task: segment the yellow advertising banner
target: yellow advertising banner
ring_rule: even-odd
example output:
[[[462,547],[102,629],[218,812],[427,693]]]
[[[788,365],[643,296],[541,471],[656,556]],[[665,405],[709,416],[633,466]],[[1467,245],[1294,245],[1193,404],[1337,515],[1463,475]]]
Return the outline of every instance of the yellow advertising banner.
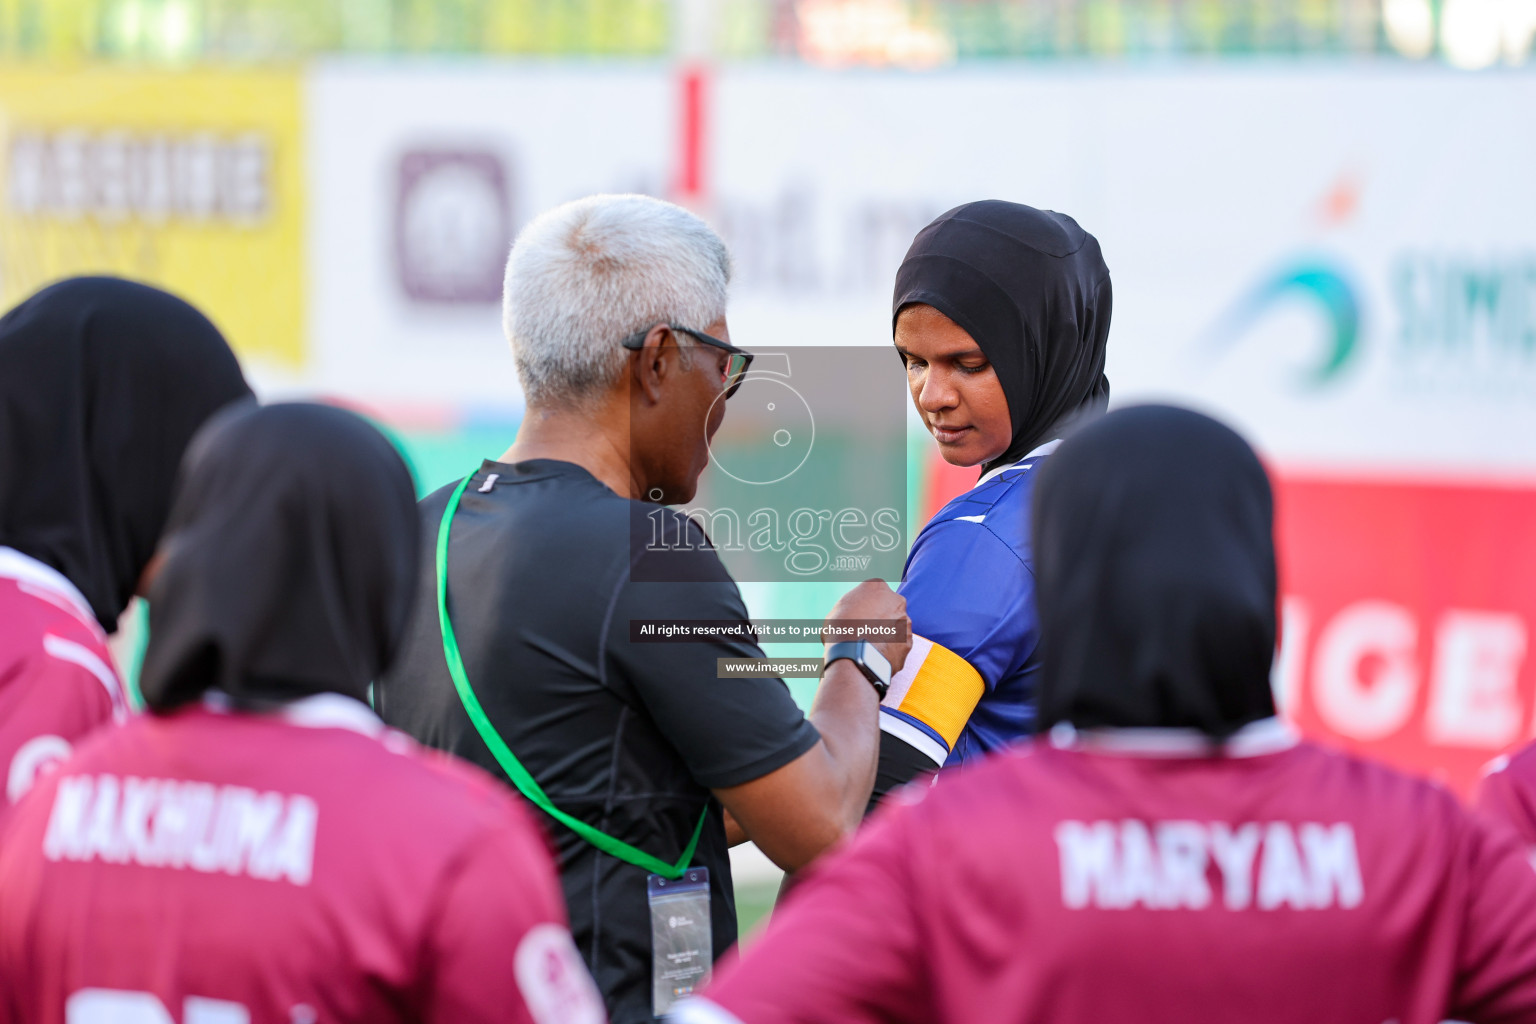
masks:
[[[6,309],[51,280],[81,273],[109,273],[158,284],[198,305],[219,325],[242,356],[296,370],[305,362],[302,105],[300,76],[286,71],[143,72],[100,69],[0,68],[0,303]]]

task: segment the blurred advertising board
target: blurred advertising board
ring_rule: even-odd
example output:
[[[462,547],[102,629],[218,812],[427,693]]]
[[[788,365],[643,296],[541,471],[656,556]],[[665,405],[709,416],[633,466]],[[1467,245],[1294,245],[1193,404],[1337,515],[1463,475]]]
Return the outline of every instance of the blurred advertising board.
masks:
[[[891,279],[912,234],[940,211],[974,198],[999,197],[1068,212],[1100,238],[1116,284],[1109,371],[1116,403],[1165,398],[1208,410],[1240,428],[1262,451],[1277,479],[1287,645],[1277,671],[1288,713],[1308,732],[1469,788],[1481,763],[1536,733],[1536,676],[1528,650],[1536,600],[1536,190],[1536,77],[1377,65],[1263,64],[1116,70],[1102,66],[903,73],[842,73],[771,67],[586,69],[488,64],[391,68],[340,61],[310,76],[314,381],[390,404],[454,404],[518,410],[511,361],[499,333],[496,276],[506,243],[526,219],[562,200],[598,190],[640,190],[684,199],[718,225],[734,249],[732,339],[749,347],[889,345]],[[824,584],[760,583],[744,587],[756,615],[812,616],[833,594]],[[975,476],[938,467],[926,449],[926,511]],[[885,380],[874,363],[849,388],[901,388],[895,356]]]
[[[940,211],[976,198],[1004,198],[1068,212],[1099,237],[1116,284],[1109,367],[1115,403],[1168,399],[1209,411],[1241,429],[1263,453],[1277,480],[1286,644],[1275,675],[1289,715],[1311,734],[1390,759],[1468,790],[1481,763],[1536,734],[1536,673],[1529,648],[1536,610],[1536,75],[1307,61],[1155,66],[972,67],[921,74],[763,66],[334,60],[288,75],[0,72],[5,170],[0,242],[0,292],[10,302],[51,275],[106,268],[163,281],[207,306],[248,357],[263,393],[331,394],[377,409],[409,437],[427,486],[437,486],[509,443],[522,407],[499,317],[500,277],[509,241],[539,211],[594,191],[640,191],[684,201],[719,227],[735,253],[731,338],[758,352],[890,345],[890,282],[912,235]],[[743,588],[755,616],[794,618],[823,613],[842,585],[764,579]],[[907,529],[976,475],[939,465],[922,437],[909,449]],[[904,381],[894,355],[843,372],[842,388],[900,392]]]
[[[0,304],[7,308],[52,279],[80,273],[109,273],[156,283],[191,300],[213,317],[245,359],[292,370],[304,364],[304,220],[300,77],[294,72],[148,72],[95,69],[11,68],[0,71]]]
[[[1470,76],[1432,69],[1257,65],[1152,70],[969,71],[926,76],[818,75],[767,69],[727,69],[716,81],[713,210],[739,259],[732,328],[744,344],[787,336],[888,343],[892,273],[911,235],[934,214],[972,198],[1001,197],[1070,213],[1101,240],[1117,291],[1108,371],[1117,405],[1162,398],[1202,408],[1239,427],[1262,451],[1276,478],[1286,645],[1277,670],[1288,713],[1308,734],[1384,757],[1468,792],[1483,762],[1536,735],[1536,673],[1528,641],[1536,620],[1536,190],[1536,78],[1518,75]],[[943,468],[932,456],[926,513],[975,480],[975,472]]]
[[[1117,402],[1164,396],[1198,404],[1238,424],[1277,462],[1399,470],[1411,476],[1478,471],[1536,481],[1536,190],[1536,78],[1526,75],[1473,76],[1429,69],[1259,65],[1117,72],[1099,66],[1049,72],[983,71],[908,75],[838,75],[743,69],[720,72],[714,106],[712,209],[739,261],[733,312],[741,339],[802,334],[817,342],[888,344],[893,271],[913,233],[935,214],[973,198],[1005,198],[1066,212],[1099,237],[1116,284],[1109,371]]]
[[[1345,479],[1312,473],[1280,477],[1278,535],[1283,554],[1283,638],[1274,681],[1287,714],[1308,734],[1329,737],[1351,748],[1382,756],[1442,779],[1465,793],[1492,755],[1536,737],[1536,674],[1530,634],[1536,619],[1536,489],[1449,481]]]
[[[304,380],[420,415],[420,406],[472,405],[514,416],[522,409],[512,359],[500,327],[501,284],[507,252],[516,229],[543,210],[594,192],[666,193],[675,137],[671,77],[659,68],[565,65],[506,65],[476,62],[395,67],[365,61],[340,61],[319,65],[308,78],[307,134],[310,157],[310,262],[314,292],[309,325],[316,358]]]

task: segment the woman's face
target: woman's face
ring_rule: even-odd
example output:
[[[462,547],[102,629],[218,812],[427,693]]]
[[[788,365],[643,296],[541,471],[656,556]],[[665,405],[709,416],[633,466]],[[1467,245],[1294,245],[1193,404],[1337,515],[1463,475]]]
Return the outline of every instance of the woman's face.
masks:
[[[915,405],[946,461],[957,466],[975,466],[1003,454],[1012,440],[1012,425],[1006,398],[994,370],[975,340],[962,328],[932,306],[918,304],[902,309],[896,324],[895,345],[905,361],[909,387]]]

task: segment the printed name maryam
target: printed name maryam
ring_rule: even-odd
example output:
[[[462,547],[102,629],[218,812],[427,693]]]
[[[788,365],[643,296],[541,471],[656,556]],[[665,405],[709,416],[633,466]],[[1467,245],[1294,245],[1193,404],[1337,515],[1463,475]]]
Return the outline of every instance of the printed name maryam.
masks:
[[[1214,901],[1210,876],[1219,877],[1221,905],[1230,910],[1291,910],[1350,909],[1361,904],[1364,892],[1353,828],[1347,822],[1334,824],[1273,822],[1230,825],[1220,822],[1124,820],[1091,822],[1061,821],[1054,832],[1060,859],[1063,904],[1070,909],[1204,909]]]

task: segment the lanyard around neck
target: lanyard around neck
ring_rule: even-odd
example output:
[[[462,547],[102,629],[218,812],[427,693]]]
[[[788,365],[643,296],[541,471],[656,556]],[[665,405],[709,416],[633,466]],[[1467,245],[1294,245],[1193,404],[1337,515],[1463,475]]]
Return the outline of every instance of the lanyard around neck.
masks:
[[[556,807],[534,778],[512,752],[490,721],[469,683],[448,611],[448,557],[451,523],[464,492],[472,477],[465,477],[453,491],[443,515],[437,537],[436,554],[437,602],[445,659],[459,698],[477,732],[507,776],[524,797],[589,843],[611,856],[669,879],[680,878],[689,865],[701,837],[708,810],[707,802],[690,839],[677,862],[670,864],[602,831]]]

